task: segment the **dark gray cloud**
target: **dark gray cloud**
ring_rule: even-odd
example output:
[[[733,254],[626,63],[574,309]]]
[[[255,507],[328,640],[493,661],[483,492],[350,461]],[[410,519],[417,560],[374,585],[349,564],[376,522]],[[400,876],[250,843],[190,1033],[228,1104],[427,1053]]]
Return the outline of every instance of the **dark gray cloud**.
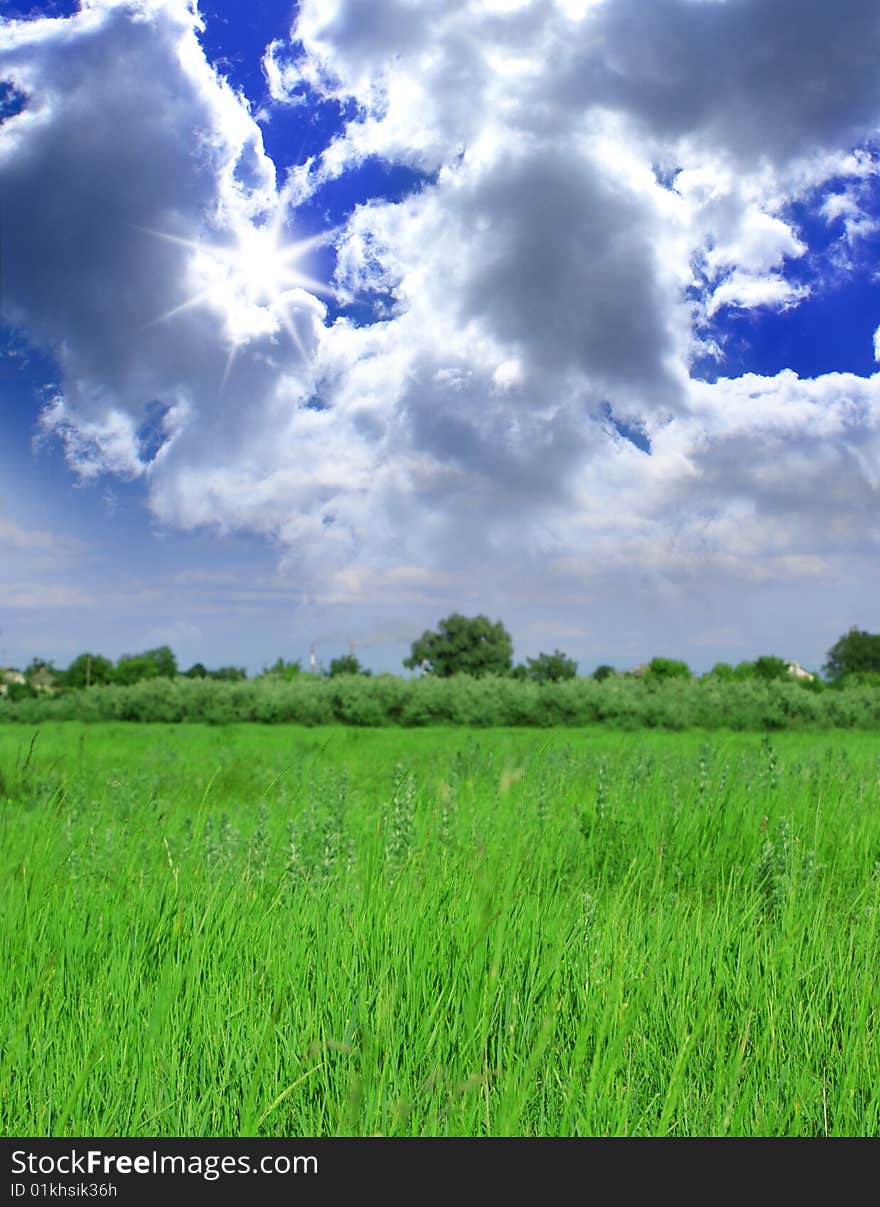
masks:
[[[218,155],[205,145],[198,151],[200,130],[207,128],[211,117],[185,73],[168,69],[175,61],[180,28],[169,22],[145,22],[134,39],[130,15],[121,9],[108,12],[98,34],[85,28],[77,35],[67,22],[48,30],[44,40],[2,53],[2,72],[22,73],[24,89],[32,88],[25,111],[3,131],[11,144],[2,164],[5,222],[5,300],[9,317],[40,343],[63,352],[70,383],[88,380],[119,402],[179,388],[189,358],[204,348],[206,315],[192,315],[178,324],[150,326],[159,316],[179,304],[186,257],[183,247],[147,235],[142,228],[150,227],[185,235],[195,233],[216,187]],[[180,131],[176,141],[168,137],[172,125]],[[201,339],[191,328],[204,325]]]
[[[843,0],[831,9],[821,0],[615,0],[597,8],[584,46],[571,45],[560,66],[556,95],[562,104],[607,104],[636,116],[653,133],[664,140],[694,137],[749,161],[764,156],[774,160],[812,154],[820,147],[836,148],[859,142],[877,126],[880,90],[876,64],[880,55],[880,10],[872,0]]]
[[[648,199],[607,174],[589,157],[573,158],[567,151],[541,148],[519,157],[506,156],[450,201],[464,230],[480,232],[469,277],[462,281],[457,303],[464,321],[479,316],[501,341],[521,350],[539,374],[577,368],[598,391],[620,389],[641,394],[653,405],[673,403],[680,394],[681,381],[672,380],[665,363],[674,344],[673,323],[678,299],[663,278],[652,231],[656,218]]]

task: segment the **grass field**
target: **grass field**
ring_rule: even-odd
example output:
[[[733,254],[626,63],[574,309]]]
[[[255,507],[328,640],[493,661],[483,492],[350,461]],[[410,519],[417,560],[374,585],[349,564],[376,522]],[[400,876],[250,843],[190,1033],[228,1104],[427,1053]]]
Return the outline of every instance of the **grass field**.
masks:
[[[880,1131],[878,1020],[880,953],[880,743],[869,733],[760,734],[434,729],[422,730],[58,723],[0,728],[0,941],[5,985],[0,1002],[0,1130],[7,1136],[442,1135],[879,1135]]]

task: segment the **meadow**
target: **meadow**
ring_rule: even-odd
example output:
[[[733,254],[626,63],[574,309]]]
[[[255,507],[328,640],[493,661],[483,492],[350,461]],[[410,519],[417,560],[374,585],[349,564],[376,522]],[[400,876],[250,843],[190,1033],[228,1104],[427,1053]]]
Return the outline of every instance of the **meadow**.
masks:
[[[880,957],[880,751],[875,734],[856,731],[753,733],[689,730],[389,728],[43,722],[0,726],[0,947],[5,986],[0,1002],[0,1128],[6,1136],[448,1135],[461,1136],[877,1136],[880,1132],[880,1054],[877,1043]]]

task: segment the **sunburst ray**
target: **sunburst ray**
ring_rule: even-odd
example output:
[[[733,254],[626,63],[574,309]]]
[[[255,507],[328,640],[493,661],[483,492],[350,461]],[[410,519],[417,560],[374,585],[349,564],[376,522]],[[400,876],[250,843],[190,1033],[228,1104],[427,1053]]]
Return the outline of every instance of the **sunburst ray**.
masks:
[[[281,323],[305,359],[307,354],[291,312],[299,307],[288,295],[297,290],[321,297],[336,298],[336,290],[301,267],[303,261],[310,253],[332,241],[336,228],[296,241],[284,241],[285,222],[282,207],[278,207],[269,222],[263,226],[247,225],[236,231],[234,240],[227,243],[216,243],[189,238],[142,226],[136,228],[149,235],[186,248],[203,261],[193,265],[195,273],[209,278],[208,283],[145,326],[153,326],[203,304],[213,304],[226,314],[228,330],[235,330],[234,316],[253,332],[253,313],[269,311],[273,321]],[[251,337],[233,335],[230,353],[223,376],[223,384],[227,381],[238,348]]]

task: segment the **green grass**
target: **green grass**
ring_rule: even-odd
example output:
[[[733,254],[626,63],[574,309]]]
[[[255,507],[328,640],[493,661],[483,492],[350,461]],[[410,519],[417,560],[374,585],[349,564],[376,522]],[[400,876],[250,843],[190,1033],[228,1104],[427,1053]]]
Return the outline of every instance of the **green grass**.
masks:
[[[4,1135],[851,1135],[880,1135],[880,1057],[877,1044],[880,954],[880,752],[872,735],[855,733],[749,735],[575,730],[424,730],[58,723],[0,728],[0,948],[5,984],[0,1003],[0,1127]]]

